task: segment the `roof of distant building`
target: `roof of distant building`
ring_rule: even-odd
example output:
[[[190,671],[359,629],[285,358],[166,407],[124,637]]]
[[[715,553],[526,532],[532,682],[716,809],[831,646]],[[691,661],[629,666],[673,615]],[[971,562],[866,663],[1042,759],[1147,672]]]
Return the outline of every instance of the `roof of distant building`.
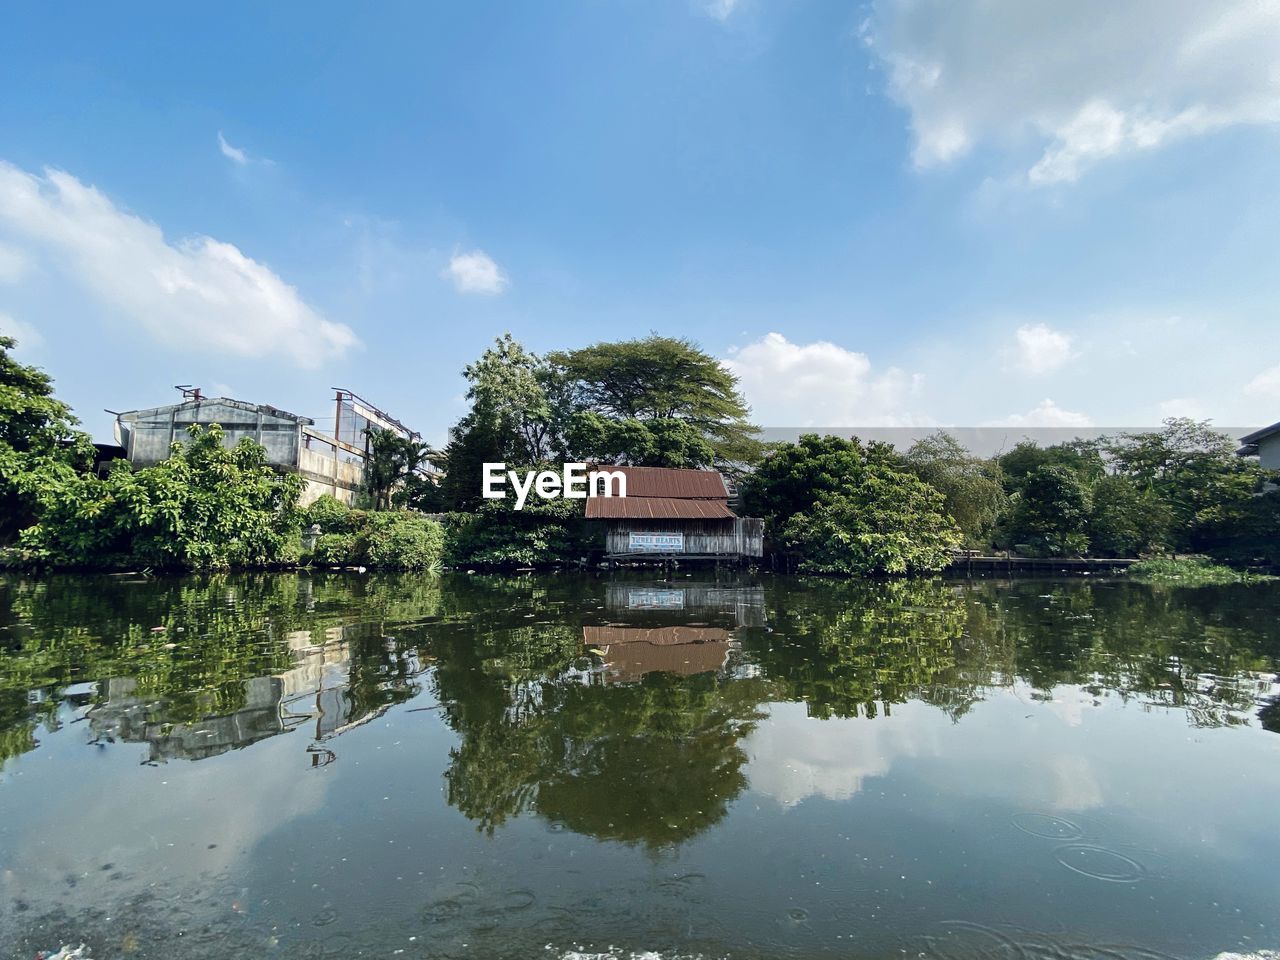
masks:
[[[1241,446],[1236,453],[1240,455],[1254,455],[1258,453],[1257,445],[1262,441],[1276,435],[1280,434],[1280,421],[1269,426],[1265,427],[1239,438]]]

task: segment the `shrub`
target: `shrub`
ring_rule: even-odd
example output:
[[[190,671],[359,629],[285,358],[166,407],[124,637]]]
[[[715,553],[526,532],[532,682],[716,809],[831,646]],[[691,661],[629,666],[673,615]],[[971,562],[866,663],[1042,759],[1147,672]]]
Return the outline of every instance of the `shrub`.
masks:
[[[382,570],[428,570],[440,565],[444,549],[444,528],[440,523],[419,514],[406,512],[369,512],[349,510],[334,523],[339,529],[321,534],[317,539],[310,558],[312,563],[323,566],[362,566]],[[331,516],[338,516],[329,504],[324,509]]]
[[[432,569],[440,564],[444,547],[444,531],[440,523],[420,515],[409,513],[373,513],[367,515],[365,524],[357,535],[356,550],[364,564],[375,569],[418,570]]]
[[[484,567],[549,566],[571,564],[591,556],[598,549],[582,515],[582,501],[563,499],[529,501],[522,511],[515,511],[508,500],[486,500],[475,512],[451,514],[448,519],[447,562],[455,566],[471,565]]]
[[[325,494],[314,501],[303,510],[303,527],[318,525],[323,533],[349,532],[352,528],[351,521],[352,509],[331,495]]]
[[[313,563],[325,566],[345,566],[357,564],[355,535],[351,533],[324,533],[317,538],[310,558]]]
[[[962,535],[945,509],[944,496],[913,473],[888,445],[806,434],[798,443],[781,445],[743,485],[744,510],[764,517],[769,539],[792,555],[803,572],[846,575],[894,574],[938,570],[946,564],[950,550],[959,545]]]
[[[296,506],[304,483],[299,476],[280,474],[267,465],[264,447],[247,437],[230,448],[223,445],[223,432],[217,424],[205,428],[193,424],[186,444],[175,443],[168,459],[153,467],[135,470],[121,460],[104,479],[91,474],[66,476],[40,491],[40,522],[24,531],[19,546],[34,565],[112,567],[139,565],[165,569],[215,570],[236,567],[265,567],[296,562],[299,555],[299,514]]]
[[[1178,558],[1151,558],[1134,564],[1128,568],[1129,575],[1135,579],[1149,583],[1200,586],[1255,582],[1274,578],[1235,570],[1229,567],[1212,563],[1207,557],[1182,557]]]

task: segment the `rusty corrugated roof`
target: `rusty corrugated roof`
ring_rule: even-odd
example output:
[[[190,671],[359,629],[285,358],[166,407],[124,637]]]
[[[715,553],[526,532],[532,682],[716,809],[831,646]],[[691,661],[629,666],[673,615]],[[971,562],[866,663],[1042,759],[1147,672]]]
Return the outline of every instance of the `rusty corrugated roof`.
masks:
[[[703,470],[645,467],[597,465],[594,469],[623,472],[627,479],[627,496],[645,498],[725,499],[730,494],[720,473],[713,470]]]
[[[632,496],[628,487],[628,497],[591,497],[586,500],[586,519],[736,519],[736,515],[728,506],[726,499],[685,499],[681,498]]]
[[[727,628],[715,627],[675,626],[644,628],[640,627],[601,625],[587,625],[583,627],[585,645],[597,647],[606,647],[613,644],[644,643],[659,646],[712,642],[726,642],[731,638]]]
[[[662,646],[645,643],[632,643],[616,646],[606,652],[605,661],[608,679],[615,682],[638,681],[647,673],[660,672],[690,676],[702,673],[719,671],[727,660],[730,648],[729,641]]]

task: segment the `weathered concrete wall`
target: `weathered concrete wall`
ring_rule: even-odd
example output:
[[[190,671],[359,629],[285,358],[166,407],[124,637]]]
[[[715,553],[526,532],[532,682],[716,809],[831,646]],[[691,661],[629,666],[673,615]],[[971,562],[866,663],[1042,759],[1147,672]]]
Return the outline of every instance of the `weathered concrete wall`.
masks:
[[[300,501],[304,507],[327,493],[350,506],[363,483],[364,471],[361,463],[338,460],[328,450],[311,450],[304,447],[298,451],[297,470],[307,482]]]

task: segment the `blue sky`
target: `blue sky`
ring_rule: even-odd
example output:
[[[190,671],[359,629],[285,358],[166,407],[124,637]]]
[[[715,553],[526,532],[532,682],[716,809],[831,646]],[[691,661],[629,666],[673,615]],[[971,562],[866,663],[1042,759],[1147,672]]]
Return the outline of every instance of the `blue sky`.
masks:
[[[554,4],[319,4],[6,5],[0,28],[0,329],[20,337],[20,356],[48,368],[95,435],[109,437],[111,418],[100,411],[169,402],[177,382],[329,418],[331,385],[350,387],[437,440],[464,409],[460,369],[505,330],[538,351],[657,332],[691,337],[735,369],[762,425],[1146,425],[1182,413],[1238,427],[1280,420],[1280,271],[1277,267],[1280,5],[1272,0],[1089,0],[1056,6],[1011,0],[882,0],[860,4],[765,0],[569,0]]]

